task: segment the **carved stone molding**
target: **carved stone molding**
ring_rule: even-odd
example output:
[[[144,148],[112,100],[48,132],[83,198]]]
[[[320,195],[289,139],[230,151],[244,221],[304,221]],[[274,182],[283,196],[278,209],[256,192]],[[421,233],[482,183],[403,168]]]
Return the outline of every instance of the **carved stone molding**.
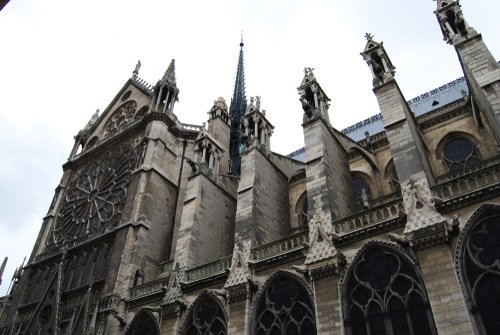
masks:
[[[249,284],[245,283],[237,285],[231,287],[227,290],[228,292],[228,303],[232,303],[240,301],[245,300],[251,296],[251,291],[249,287]]]
[[[248,278],[251,278],[251,273],[249,267],[249,261],[251,254],[251,241],[241,241],[236,243],[234,249],[231,265],[230,272],[224,288],[230,288],[235,286],[239,286],[248,282]]]
[[[318,268],[311,270],[310,273],[311,278],[315,281],[320,279],[329,277],[333,276],[337,274],[337,267],[333,264],[327,264],[329,265],[322,266]]]
[[[316,215],[309,221],[309,250],[308,250],[305,262],[306,265],[312,264],[317,262],[335,257],[337,252],[332,240],[332,225],[324,218]]]
[[[434,201],[426,178],[424,176],[417,179],[412,177],[403,185],[402,190],[403,199],[405,210],[407,217],[407,221],[404,232],[410,241],[412,246],[418,249],[430,247],[440,243],[446,242],[448,238],[446,227],[446,221],[436,209],[434,205]]]

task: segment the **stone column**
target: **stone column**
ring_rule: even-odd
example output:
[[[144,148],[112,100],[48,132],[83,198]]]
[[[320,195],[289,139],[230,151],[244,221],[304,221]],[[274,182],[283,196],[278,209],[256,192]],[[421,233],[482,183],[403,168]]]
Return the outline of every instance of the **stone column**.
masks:
[[[442,243],[432,247],[418,250],[417,255],[428,295],[436,327],[439,334],[473,334],[472,320],[470,318],[465,301],[454,267],[454,261],[448,245]]]
[[[310,274],[313,281],[313,285],[315,300],[315,308],[317,312],[316,319],[317,334],[342,334],[342,317],[339,292],[338,274],[334,265],[329,265],[310,271]]]

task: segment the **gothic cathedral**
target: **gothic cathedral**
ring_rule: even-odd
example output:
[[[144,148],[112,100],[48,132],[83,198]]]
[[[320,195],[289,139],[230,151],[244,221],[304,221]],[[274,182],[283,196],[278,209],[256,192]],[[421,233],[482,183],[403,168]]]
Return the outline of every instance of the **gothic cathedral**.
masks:
[[[400,334],[499,334],[500,323],[500,67],[477,32],[466,22],[458,0],[438,0],[435,13],[446,41],[455,48],[465,76],[408,101],[398,86],[395,70],[385,46],[368,33],[362,54],[381,113],[340,131],[332,127],[329,118],[330,99],[308,67],[298,88],[298,108],[302,107],[304,147],[286,156],[272,152],[270,142],[274,129],[261,106],[260,97],[246,98],[242,40],[233,95],[229,104],[219,97],[210,109],[208,121],[201,126],[182,123],[174,113],[178,95],[174,60],[154,87],[139,77],[140,63],[105,111],[95,114],[75,138],[75,144],[27,264],[17,273],[12,290],[1,302],[0,335],[23,334],[229,335]]]

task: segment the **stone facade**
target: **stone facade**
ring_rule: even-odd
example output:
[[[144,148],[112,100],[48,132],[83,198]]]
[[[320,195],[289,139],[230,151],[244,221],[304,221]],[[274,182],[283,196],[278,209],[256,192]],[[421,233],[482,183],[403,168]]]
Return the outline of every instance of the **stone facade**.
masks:
[[[174,113],[178,92],[174,61],[154,87],[138,77],[138,67],[101,116],[96,113],[78,135],[27,265],[16,274],[16,280],[0,317],[0,334],[355,334],[494,334],[500,323],[500,157],[497,150],[500,142],[500,68],[479,34],[465,22],[458,1],[439,0],[435,12],[446,40],[457,50],[465,77],[407,102],[397,83],[395,69],[385,48],[369,34],[362,55],[370,70],[381,114],[341,131],[332,128],[328,116],[329,99],[308,67],[298,89],[304,114],[302,123],[305,147],[285,157],[270,150],[273,128],[260,108],[260,96],[247,101],[241,88],[234,90],[244,111],[238,110],[237,130],[229,108],[223,98],[218,98],[210,110],[208,122],[202,126],[183,124]],[[238,82],[244,83],[241,42]]]

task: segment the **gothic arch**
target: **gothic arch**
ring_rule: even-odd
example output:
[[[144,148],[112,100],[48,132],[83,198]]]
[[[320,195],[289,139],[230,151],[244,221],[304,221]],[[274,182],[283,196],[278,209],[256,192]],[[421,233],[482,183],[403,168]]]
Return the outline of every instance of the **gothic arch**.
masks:
[[[393,158],[391,158],[386,165],[385,169],[384,170],[384,175],[385,181],[389,183],[392,192],[396,192],[400,191],[401,187],[399,182],[399,178],[395,167]]]
[[[297,200],[294,211],[295,215],[297,215],[298,219],[298,226],[302,226],[307,225],[308,221],[308,208],[309,206],[307,196],[307,191],[304,191]]]
[[[464,227],[458,239],[455,257],[456,268],[461,286],[464,293],[467,305],[479,334],[497,334],[500,321],[500,205],[484,204],[475,211]]]
[[[306,281],[300,277],[288,271],[278,270],[271,275],[259,289],[255,297],[251,310],[251,330],[250,334],[254,335],[269,334],[270,329],[272,334],[279,334],[316,335],[316,325],[313,293]]]
[[[364,148],[356,144],[354,145],[354,144],[346,149],[349,153],[354,152],[352,153],[357,153],[362,156],[369,165],[370,165],[374,172],[380,172],[374,156],[373,153],[369,152]]]
[[[340,281],[341,285],[344,323],[348,333],[353,335],[374,333],[391,334],[437,334],[421,273],[417,267],[415,258],[407,253],[401,248],[391,243],[375,241],[369,241],[357,253],[350,266],[343,274]]]
[[[204,290],[193,302],[188,309],[181,327],[179,331],[179,335],[203,335],[205,334],[228,335],[228,316],[224,306],[218,297],[210,290]]]
[[[158,323],[156,319],[151,310],[147,309],[141,309],[134,317],[125,332],[125,335],[159,335],[160,331]]]

